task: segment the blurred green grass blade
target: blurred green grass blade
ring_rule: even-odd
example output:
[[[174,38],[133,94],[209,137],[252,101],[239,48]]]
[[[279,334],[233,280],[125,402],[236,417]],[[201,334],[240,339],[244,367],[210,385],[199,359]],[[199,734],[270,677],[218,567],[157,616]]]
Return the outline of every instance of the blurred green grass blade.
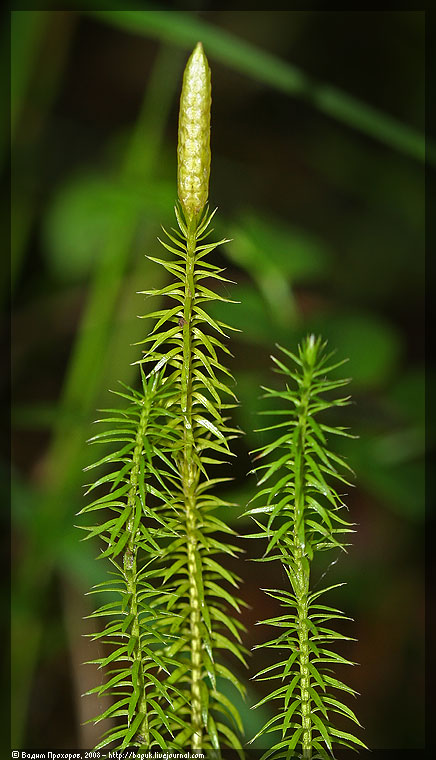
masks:
[[[138,219],[146,208],[148,220],[159,225],[166,216],[174,201],[174,182],[156,180],[149,184],[143,182],[143,174],[121,184],[118,177],[108,177],[99,172],[81,172],[69,177],[67,183],[60,187],[54,195],[47,209],[41,230],[44,258],[50,272],[54,274],[58,281],[67,283],[84,281],[94,271],[97,261],[104,255],[108,255],[106,248],[100,242],[108,238],[114,225],[114,221],[127,212]]]
[[[34,72],[35,60],[49,20],[49,13],[45,11],[23,11],[17,10],[11,12],[11,136],[13,140],[17,122],[30,80]]]
[[[194,16],[189,12],[149,10],[133,11],[102,10],[89,12],[95,17],[123,29],[139,34],[149,35],[181,45],[187,49],[200,40],[207,46],[208,55],[281,91],[301,97],[329,116],[424,163],[426,156],[429,163],[436,165],[436,146],[425,140],[422,134],[378,110],[338,89],[314,80],[295,66]]]
[[[11,146],[14,146],[18,122],[31,80],[35,70],[35,64],[42,41],[46,33],[50,15],[45,11],[11,11],[10,62],[10,136]],[[14,286],[22,266],[25,248],[33,218],[33,204],[25,194],[17,191],[14,175],[14,156],[12,153],[11,220],[11,288],[13,293]],[[1,162],[5,157],[7,139],[0,147]],[[8,132],[4,124],[0,134],[7,137]],[[4,119],[7,109],[1,111]],[[2,44],[2,51],[8,48]],[[2,65],[2,71],[6,70]]]
[[[27,702],[42,639],[43,623],[41,616],[42,598],[56,563],[62,559],[58,552],[62,537],[69,526],[81,491],[82,469],[87,453],[84,446],[89,418],[102,387],[106,387],[107,377],[103,370],[110,362],[114,371],[114,361],[108,355],[111,324],[118,301],[122,277],[137,230],[139,215],[138,208],[127,206],[114,222],[114,226],[107,238],[105,250],[98,263],[90,289],[88,301],[67,371],[52,442],[45,462],[46,484],[40,507],[27,527],[27,535],[21,536],[26,548],[13,580],[12,601],[17,612],[12,619],[12,637],[11,666],[14,688],[11,698],[12,728],[12,745],[19,748],[22,744],[27,716]],[[147,89],[142,110],[127,148],[120,181],[124,181],[130,174],[131,166],[142,166],[138,155],[148,134],[154,134],[154,145],[158,149],[178,81],[181,60],[174,56],[174,52],[163,47],[159,54],[160,61],[151,76],[160,78],[161,90],[159,108],[150,109],[147,103],[149,89],[156,94],[158,87],[155,81]],[[142,177],[143,181],[151,181],[150,173],[153,162],[150,157],[147,161],[147,174]],[[147,123],[149,119],[157,121],[151,125]]]
[[[43,137],[48,119],[62,82],[77,18],[75,14],[68,13],[55,15],[45,12],[12,12],[11,37],[11,142],[12,146],[11,173],[11,289],[13,293],[24,264],[29,236],[32,231],[37,211],[37,194],[40,153],[40,142]],[[31,129],[20,134],[19,125],[24,103],[28,104],[33,115]],[[38,60],[36,83],[32,78]],[[39,56],[41,48],[45,48],[45,55]],[[24,154],[26,158],[24,169],[22,165]]]
[[[100,364],[95,360],[101,353],[101,348],[107,344],[107,331],[118,293],[125,262],[136,232],[140,210],[126,205],[116,223],[118,235],[108,234],[106,255],[102,256],[94,286],[69,367],[64,392],[63,403],[70,412],[77,402],[86,408],[92,408],[98,377],[94,382],[92,375]],[[178,58],[174,62],[174,54],[164,47],[157,59],[141,112],[125,157],[122,174],[126,178],[130,177],[133,166],[137,172],[142,170],[143,179],[150,174],[158,152],[159,138],[162,134],[168,114],[176,79],[175,73],[181,62]],[[144,160],[141,155],[144,145],[147,145],[150,135],[154,144],[153,152]],[[160,105],[156,107],[156,90],[160,91]],[[89,398],[88,403],[84,402],[87,394]],[[153,107],[149,103],[150,96]]]
[[[177,82],[177,72],[182,70],[183,62],[183,51],[175,52],[172,47],[164,45],[154,60],[152,74],[148,82],[147,95],[143,102],[142,109],[132,140],[130,148],[126,156],[124,170],[125,174],[134,177],[138,176],[142,178],[149,175],[155,170],[160,154],[162,138],[168,118],[172,98]]]
[[[324,241],[307,231],[285,223],[278,218],[274,218],[248,210],[232,225],[227,227],[231,239],[225,250],[229,258],[246,272],[256,283],[259,290],[263,295],[277,325],[284,328],[295,327],[300,319],[293,288],[302,282],[325,275],[328,266],[329,252]]]
[[[10,116],[9,112],[10,106],[10,63],[10,38],[9,29],[5,23],[0,28],[0,91],[1,95],[0,106],[0,170],[2,171],[8,159],[10,144]]]

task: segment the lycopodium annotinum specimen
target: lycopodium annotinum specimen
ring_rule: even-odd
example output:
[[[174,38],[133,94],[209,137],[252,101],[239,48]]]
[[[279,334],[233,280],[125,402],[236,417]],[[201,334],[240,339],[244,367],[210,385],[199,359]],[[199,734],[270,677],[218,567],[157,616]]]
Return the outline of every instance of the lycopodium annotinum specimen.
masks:
[[[107,621],[103,630],[94,636],[107,644],[106,654],[96,661],[105,671],[104,682],[91,691],[114,696],[114,704],[95,720],[115,719],[98,746],[201,749],[240,746],[241,721],[237,710],[220,686],[227,680],[243,693],[243,688],[233,672],[232,657],[244,661],[244,649],[240,642],[241,623],[229,613],[232,608],[238,612],[240,603],[234,593],[239,579],[222,565],[222,555],[236,556],[237,550],[228,539],[234,531],[214,513],[218,507],[228,506],[213,490],[226,479],[214,470],[228,461],[230,441],[237,435],[227,418],[236,398],[227,383],[230,373],[222,363],[222,355],[230,352],[223,342],[227,326],[209,317],[206,304],[221,297],[211,289],[214,281],[225,281],[220,269],[206,260],[220,243],[208,242],[212,216],[207,207],[210,161],[210,117],[211,95],[210,71],[201,43],[197,45],[185,68],[179,116],[177,228],[165,233],[164,247],[172,256],[172,260],[151,258],[169,272],[173,281],[162,289],[143,292],[160,300],[159,309],[145,316],[155,320],[153,329],[142,342],[146,347],[140,360],[141,390],[126,388],[118,394],[128,402],[126,408],[105,410],[108,429],[91,439],[95,443],[110,443],[114,449],[91,467],[111,468],[88,488],[101,494],[82,511],[104,515],[100,523],[86,528],[89,537],[98,536],[103,543],[102,557],[112,562],[111,579],[95,588],[92,593],[105,593],[107,598],[94,617]]]
[[[278,628],[278,636],[259,646],[271,648],[280,655],[275,662],[258,673],[256,679],[273,682],[271,692],[256,705],[272,701],[277,712],[255,736],[274,733],[274,746],[263,757],[332,758],[335,745],[350,747],[364,744],[351,733],[335,726],[335,715],[340,715],[360,725],[353,711],[337,697],[338,692],[356,693],[335,676],[335,667],[340,664],[352,664],[330,647],[338,642],[352,639],[326,625],[336,620],[348,620],[340,610],[324,604],[324,594],[342,583],[325,588],[312,584],[311,569],[314,556],[323,552],[346,550],[348,535],[353,532],[352,525],[344,516],[345,506],[342,495],[338,490],[350,485],[345,476],[351,468],[329,447],[329,439],[336,436],[350,436],[346,429],[325,424],[326,410],[349,404],[349,398],[330,398],[330,393],[350,381],[337,379],[334,372],[343,362],[333,362],[320,338],[311,335],[301,343],[297,356],[279,346],[292,367],[273,357],[277,371],[285,376],[287,386],[282,390],[264,389],[267,397],[280,403],[280,408],[264,412],[280,420],[263,430],[276,432],[277,438],[255,452],[259,490],[253,500],[259,503],[248,512],[261,530],[252,537],[266,540],[266,550],[260,561],[280,560],[289,588],[267,590],[267,594],[278,600],[283,608],[283,615],[261,622]]]

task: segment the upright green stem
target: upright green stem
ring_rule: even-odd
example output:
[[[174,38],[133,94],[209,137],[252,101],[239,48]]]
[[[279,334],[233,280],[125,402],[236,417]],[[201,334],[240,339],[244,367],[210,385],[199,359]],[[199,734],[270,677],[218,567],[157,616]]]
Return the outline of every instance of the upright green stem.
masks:
[[[309,687],[310,683],[309,664],[309,649],[307,620],[308,614],[308,603],[309,571],[305,572],[302,559],[303,555],[301,546],[297,546],[295,552],[295,558],[297,577],[301,586],[301,595],[297,597],[298,605],[298,629],[299,649],[300,685],[303,735],[302,740],[303,758],[311,758],[312,738],[311,705]]]
[[[136,641],[132,653],[134,661],[139,661],[139,667],[137,671],[137,683],[132,683],[133,688],[138,690],[140,694],[137,705],[136,712],[144,717],[138,727],[137,738],[147,747],[150,742],[147,711],[147,701],[144,686],[144,680],[138,611],[137,588],[136,584],[137,562],[137,548],[135,522],[136,510],[141,509],[141,504],[137,498],[138,484],[138,478],[143,447],[143,440],[146,430],[150,409],[150,398],[148,394],[144,399],[144,406],[142,410],[138,427],[133,455],[133,464],[130,475],[130,488],[128,494],[128,504],[130,511],[127,526],[129,537],[124,555],[124,569],[127,585],[127,589],[130,599],[129,613],[133,616],[129,635]]]
[[[294,532],[294,558],[297,582],[295,590],[298,606],[298,628],[299,650],[300,684],[303,734],[302,739],[303,758],[312,758],[312,728],[311,713],[309,659],[308,624],[308,604],[310,569],[305,550],[305,532],[304,519],[305,497],[305,457],[306,431],[310,386],[312,378],[312,368],[305,371],[304,383],[298,422],[298,436],[295,459],[295,512],[296,516]]]
[[[187,546],[189,581],[191,650],[191,707],[192,749],[202,749],[202,722],[200,681],[201,683],[201,653],[200,602],[197,584],[197,570],[198,555],[196,531],[196,488],[198,480],[198,469],[193,458],[194,443],[192,412],[192,321],[195,292],[194,275],[197,219],[195,215],[188,221],[186,270],[183,318],[183,364],[181,378],[181,406],[184,422],[184,440],[183,459],[181,471],[186,517]]]

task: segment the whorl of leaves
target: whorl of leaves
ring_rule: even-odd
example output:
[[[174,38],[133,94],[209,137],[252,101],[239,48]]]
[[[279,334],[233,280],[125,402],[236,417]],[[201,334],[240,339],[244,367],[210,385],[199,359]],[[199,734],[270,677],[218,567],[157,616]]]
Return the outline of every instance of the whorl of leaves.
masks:
[[[154,259],[173,276],[173,283],[145,294],[171,301],[168,306],[145,316],[156,320],[151,333],[141,343],[147,346],[140,364],[143,390],[120,393],[130,405],[121,411],[107,410],[110,429],[92,438],[93,443],[112,443],[117,451],[100,459],[93,467],[111,467],[113,471],[98,478],[88,489],[105,488],[104,493],[81,512],[104,511],[102,523],[86,527],[88,539],[97,535],[105,543],[102,555],[113,563],[115,580],[102,584],[91,593],[108,591],[119,598],[104,605],[93,616],[109,618],[104,630],[95,636],[110,644],[110,653],[96,661],[100,668],[110,666],[105,683],[91,691],[116,695],[116,703],[96,719],[117,718],[116,726],[109,729],[99,746],[115,743],[117,747],[210,748],[229,746],[240,749],[241,717],[221,686],[226,679],[243,694],[244,689],[234,672],[233,657],[246,664],[240,634],[243,626],[229,611],[239,611],[241,602],[234,594],[240,578],[221,564],[222,555],[236,556],[239,550],[227,539],[235,532],[215,514],[217,508],[231,506],[214,493],[215,487],[230,478],[210,476],[210,468],[228,461],[229,443],[238,433],[229,423],[228,412],[236,400],[225,379],[231,377],[220,356],[231,353],[222,341],[228,326],[213,320],[206,311],[208,301],[220,299],[204,282],[225,281],[220,269],[204,259],[220,243],[205,243],[212,215],[206,209],[200,218],[186,220],[176,207],[178,229],[166,234],[169,242],[160,241],[176,259]]]
[[[350,485],[345,476],[350,467],[328,447],[328,438],[338,435],[351,437],[345,428],[329,426],[318,419],[318,415],[331,408],[349,404],[349,397],[332,399],[325,395],[350,381],[336,379],[330,374],[344,362],[332,362],[325,343],[311,335],[302,342],[297,355],[278,347],[292,362],[292,368],[272,356],[278,372],[286,377],[286,390],[264,389],[268,398],[280,400],[281,408],[262,413],[285,417],[262,431],[274,431],[277,437],[254,452],[255,456],[259,490],[252,501],[261,502],[247,512],[261,530],[250,537],[267,540],[265,554],[258,561],[280,560],[289,581],[290,589],[269,589],[266,593],[280,602],[284,614],[261,622],[282,629],[278,636],[260,646],[287,653],[286,658],[263,669],[255,676],[259,680],[275,682],[274,689],[254,707],[272,701],[277,705],[277,711],[252,740],[266,733],[277,732],[275,744],[262,758],[299,756],[304,758],[331,757],[335,744],[349,747],[366,746],[351,733],[335,728],[334,715],[339,714],[360,725],[353,711],[337,697],[337,692],[356,693],[334,676],[334,665],[353,664],[329,647],[342,640],[354,640],[326,626],[333,620],[348,620],[340,610],[320,603],[320,596],[341,584],[318,590],[311,589],[310,571],[314,553],[330,550],[346,550],[348,533],[353,532],[352,525],[344,516],[345,505],[336,488]]]

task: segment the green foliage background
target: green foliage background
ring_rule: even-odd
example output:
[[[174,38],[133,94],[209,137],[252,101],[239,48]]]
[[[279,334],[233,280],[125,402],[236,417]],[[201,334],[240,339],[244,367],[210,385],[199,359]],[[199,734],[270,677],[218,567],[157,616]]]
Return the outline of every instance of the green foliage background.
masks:
[[[231,345],[240,406],[236,421],[247,433],[237,445],[235,480],[225,496],[241,505],[234,513],[238,532],[249,532],[249,521],[237,520],[255,488],[248,451],[262,445],[255,413],[261,406],[259,385],[272,383],[269,356],[276,341],[290,348],[309,330],[322,334],[349,362],[354,404],[346,419],[360,438],[340,447],[359,477],[349,500],[353,520],[360,524],[351,552],[329,569],[328,583],[349,578],[339,604],[356,620],[351,658],[361,663],[347,679],[361,694],[358,711],[369,747],[420,747],[423,743],[424,338],[423,333],[424,251],[423,235],[424,12],[148,11],[15,11],[12,15],[12,191],[13,463],[12,474],[13,570],[12,747],[90,747],[96,740],[95,728],[80,724],[95,713],[96,705],[79,696],[95,684],[95,668],[79,664],[100,655],[83,636],[91,608],[84,591],[101,579],[105,569],[93,561],[97,548],[79,542],[74,515],[83,505],[83,469],[93,458],[86,443],[97,406],[105,406],[118,380],[135,383],[138,348],[131,345],[145,336],[143,298],[135,292],[165,285],[163,270],[144,256],[157,254],[159,225],[171,220],[176,192],[177,113],[182,71],[189,51],[201,38],[211,66],[213,86],[211,204],[219,206],[216,235],[234,238],[214,259],[238,285],[225,287],[223,295],[241,304],[217,304],[213,315],[243,329]],[[245,579],[241,594],[251,606],[243,614],[248,647],[261,643],[269,633],[253,623],[279,613],[275,602],[261,592],[265,570],[240,559],[230,567]],[[248,739],[270,715],[243,710]],[[248,706],[262,698],[262,684],[253,685],[243,669],[239,675],[248,682]],[[260,555],[251,541],[239,540],[248,557]],[[280,570],[271,566],[270,588],[282,584]],[[262,668],[260,649],[248,675]],[[434,146],[427,145],[428,161],[434,162]]]

